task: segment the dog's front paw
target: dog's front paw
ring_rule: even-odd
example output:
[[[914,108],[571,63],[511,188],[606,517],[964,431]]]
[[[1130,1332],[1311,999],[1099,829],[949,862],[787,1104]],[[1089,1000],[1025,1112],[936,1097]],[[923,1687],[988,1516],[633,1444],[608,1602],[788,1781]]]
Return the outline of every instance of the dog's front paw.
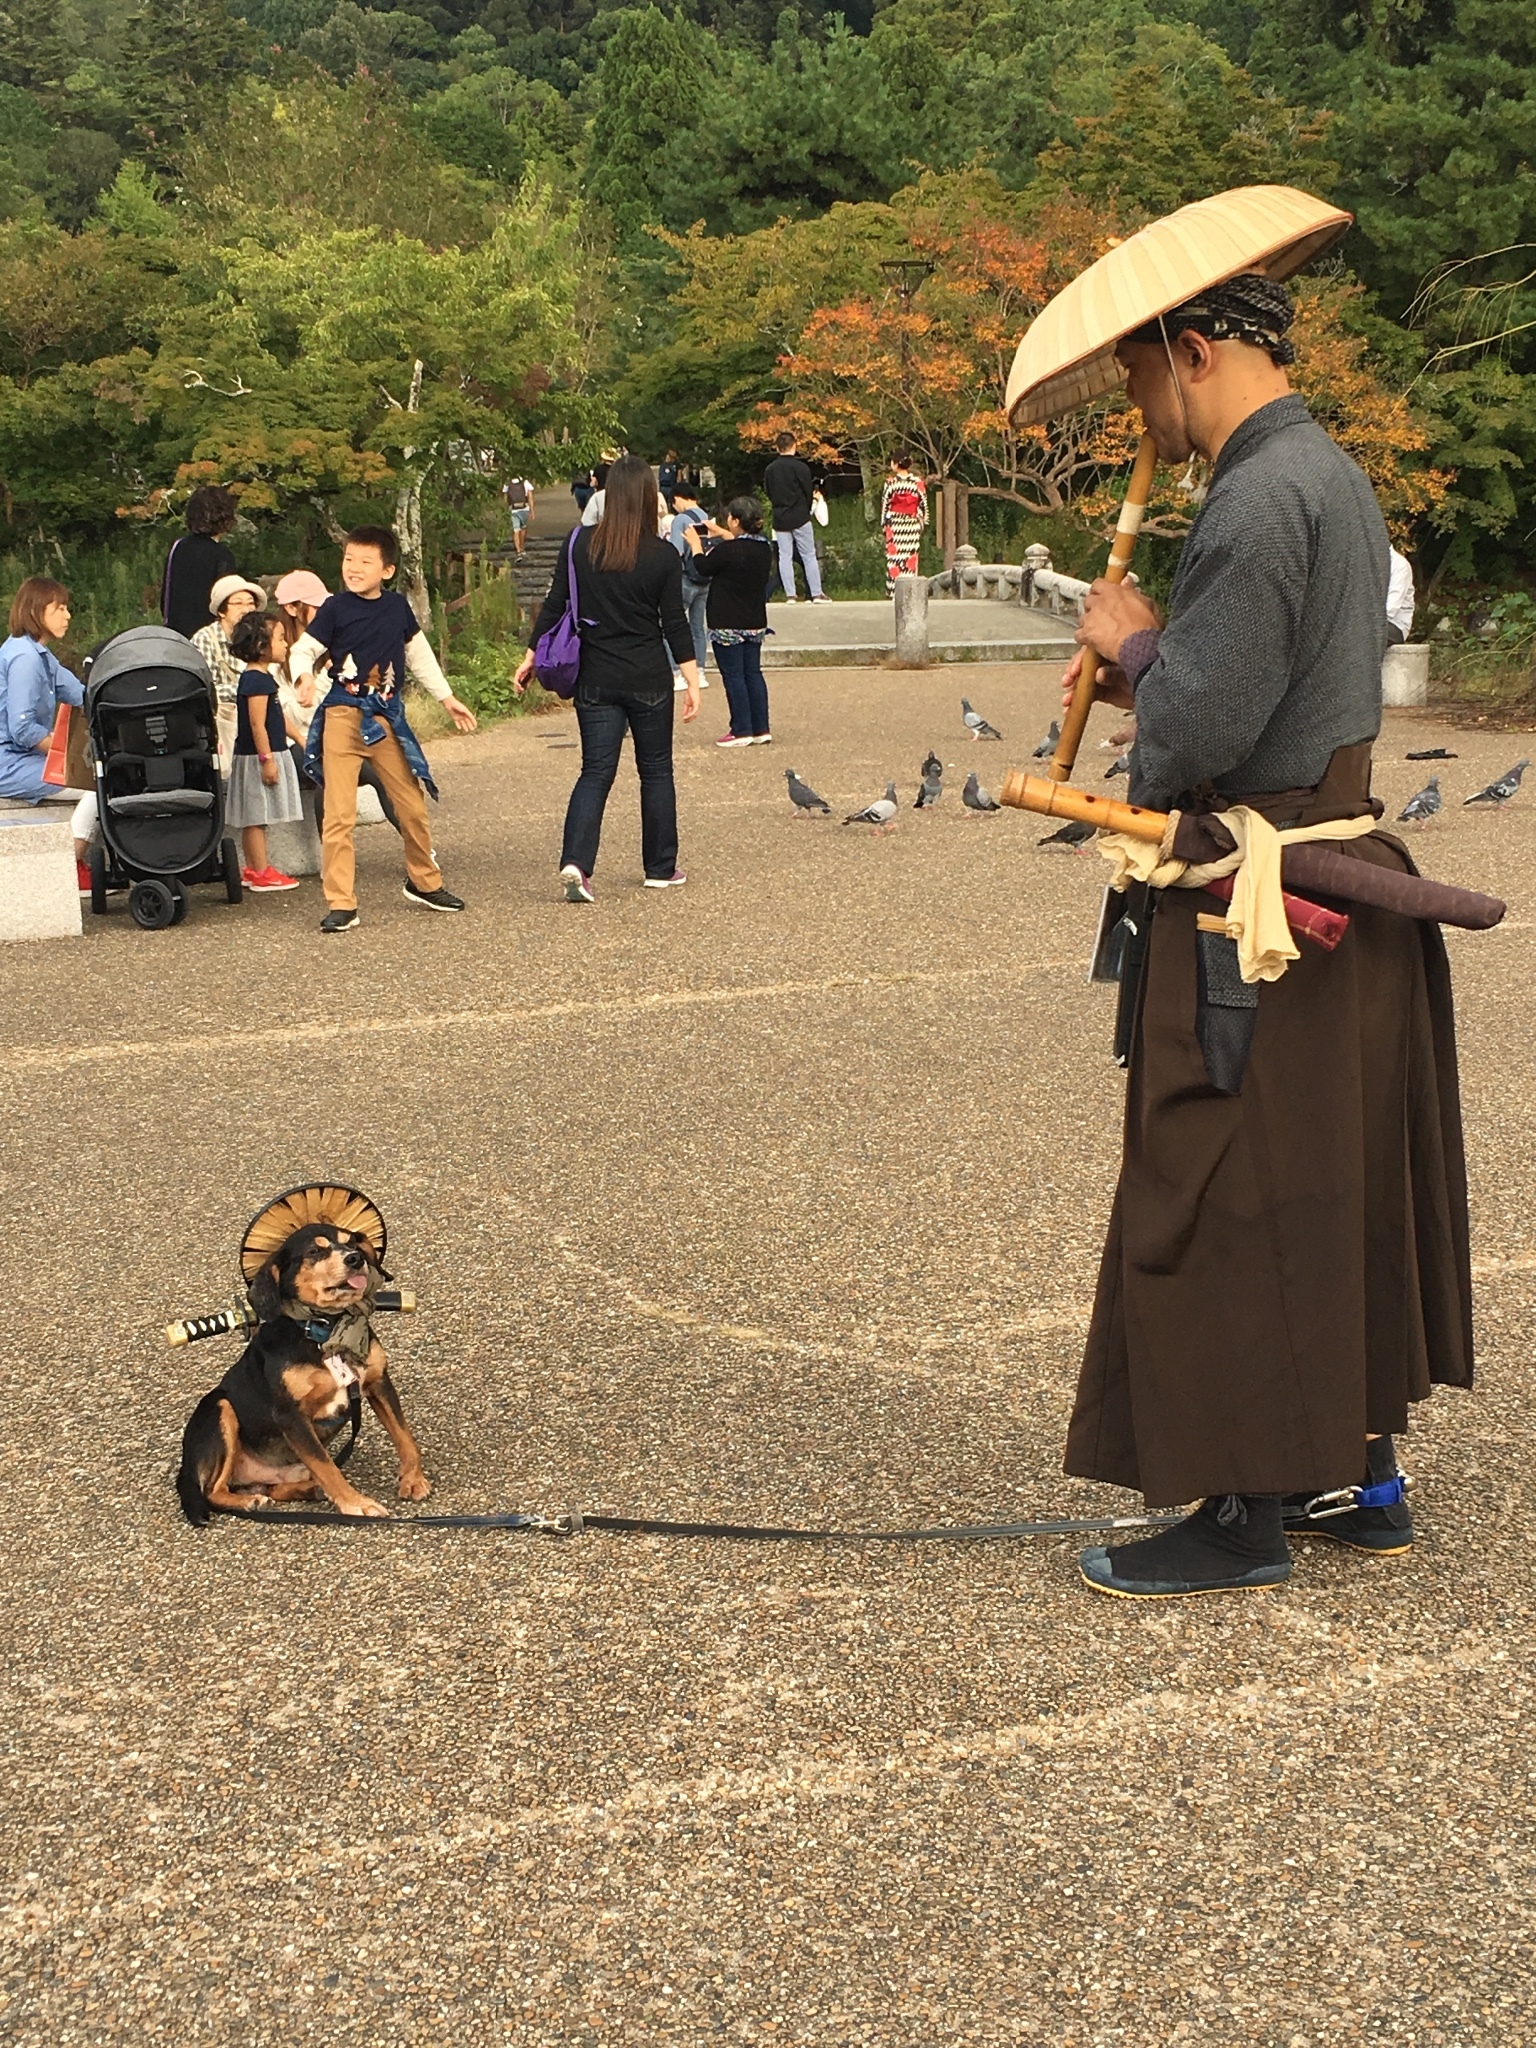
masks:
[[[242,1511],[265,1508],[272,1505],[270,1494],[256,1492],[249,1492],[241,1495],[241,1501]]]
[[[384,1505],[369,1497],[358,1494],[353,1501],[339,1503],[340,1512],[345,1515],[364,1518],[387,1518],[389,1511]]]
[[[433,1489],[431,1483],[423,1472],[419,1470],[413,1473],[401,1475],[398,1486],[398,1494],[401,1499],[412,1500],[423,1500],[430,1496]]]

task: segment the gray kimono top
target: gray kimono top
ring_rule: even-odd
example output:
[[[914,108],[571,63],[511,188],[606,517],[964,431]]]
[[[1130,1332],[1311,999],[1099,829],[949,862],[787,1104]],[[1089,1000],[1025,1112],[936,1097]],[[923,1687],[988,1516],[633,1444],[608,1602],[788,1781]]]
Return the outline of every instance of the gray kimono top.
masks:
[[[1381,666],[1388,639],[1389,536],[1366,475],[1314,421],[1301,397],[1290,394],[1267,404],[1239,425],[1220,451],[1208,493],[1180,556],[1164,630],[1130,637],[1121,661],[1136,689],[1137,735],[1131,759],[1131,799],[1162,810],[1204,782],[1231,796],[1313,786],[1321,780],[1334,749],[1374,738],[1381,725]]]

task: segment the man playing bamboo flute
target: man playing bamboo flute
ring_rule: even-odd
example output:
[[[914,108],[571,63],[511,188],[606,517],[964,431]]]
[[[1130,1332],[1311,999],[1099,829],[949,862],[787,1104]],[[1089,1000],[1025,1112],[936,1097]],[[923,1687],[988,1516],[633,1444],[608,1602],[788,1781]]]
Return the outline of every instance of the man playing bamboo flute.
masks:
[[[1131,1042],[1123,1156],[1065,1460],[1067,1472],[1140,1490],[1152,1507],[1202,1501],[1194,1514],[1143,1542],[1083,1552],[1084,1577],[1107,1593],[1152,1597],[1275,1585],[1290,1574],[1287,1534],[1318,1534],[1380,1556],[1407,1551],[1414,1537],[1391,1438],[1433,1384],[1470,1385],[1472,1356],[1466,1191],[1450,983],[1438,925],[1351,902],[1349,932],[1333,954],[1307,945],[1278,980],[1245,983],[1212,899],[1198,888],[1156,890]],[[1125,336],[1115,351],[1162,461],[1208,458],[1212,482],[1178,562],[1166,626],[1131,584],[1095,583],[1077,637],[1104,659],[1099,694],[1137,713],[1131,800],[1159,810],[1214,812],[1241,800],[1281,828],[1381,816],[1370,794],[1371,743],[1379,729],[1389,539],[1367,480],[1289,389],[1291,301],[1285,287],[1257,273],[1240,275]],[[1412,870],[1399,841],[1378,832],[1329,843],[1351,858]]]

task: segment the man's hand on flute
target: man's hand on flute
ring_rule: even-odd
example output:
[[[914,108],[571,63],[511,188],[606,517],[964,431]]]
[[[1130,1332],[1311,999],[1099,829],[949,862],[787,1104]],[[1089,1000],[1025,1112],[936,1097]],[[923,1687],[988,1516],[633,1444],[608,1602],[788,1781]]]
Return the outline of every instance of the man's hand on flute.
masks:
[[[1158,629],[1163,623],[1157,609],[1133,584],[1100,578],[1094,581],[1084,602],[1083,615],[1074,636],[1080,646],[1095,648],[1105,662],[1116,665],[1124,639],[1139,632]]]
[[[1100,657],[1101,665],[1095,680],[1095,700],[1134,710],[1134,691],[1117,662],[1122,643],[1135,632],[1158,629],[1162,622],[1156,607],[1133,586],[1100,578],[1091,585],[1075,637],[1082,648],[1092,648]],[[1075,657],[1063,676],[1063,706],[1069,709],[1081,670],[1082,654]]]
[[[1124,673],[1115,665],[1101,665],[1095,679],[1095,701],[1109,703],[1125,709],[1134,709],[1134,691]],[[1069,710],[1072,704],[1083,660],[1083,653],[1079,652],[1071,661],[1062,676],[1062,695],[1063,711]]]

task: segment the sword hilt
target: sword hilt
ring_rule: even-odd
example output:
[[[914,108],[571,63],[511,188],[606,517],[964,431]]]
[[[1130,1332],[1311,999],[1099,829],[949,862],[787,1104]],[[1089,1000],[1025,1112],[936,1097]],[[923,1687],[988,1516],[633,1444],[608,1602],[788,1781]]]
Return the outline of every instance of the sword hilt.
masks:
[[[258,1319],[250,1305],[228,1307],[208,1315],[186,1318],[168,1325],[165,1332],[168,1345],[179,1347],[235,1332],[246,1333],[257,1327]],[[378,1311],[413,1313],[417,1305],[415,1292],[408,1290],[384,1289],[374,1297],[373,1308]]]

